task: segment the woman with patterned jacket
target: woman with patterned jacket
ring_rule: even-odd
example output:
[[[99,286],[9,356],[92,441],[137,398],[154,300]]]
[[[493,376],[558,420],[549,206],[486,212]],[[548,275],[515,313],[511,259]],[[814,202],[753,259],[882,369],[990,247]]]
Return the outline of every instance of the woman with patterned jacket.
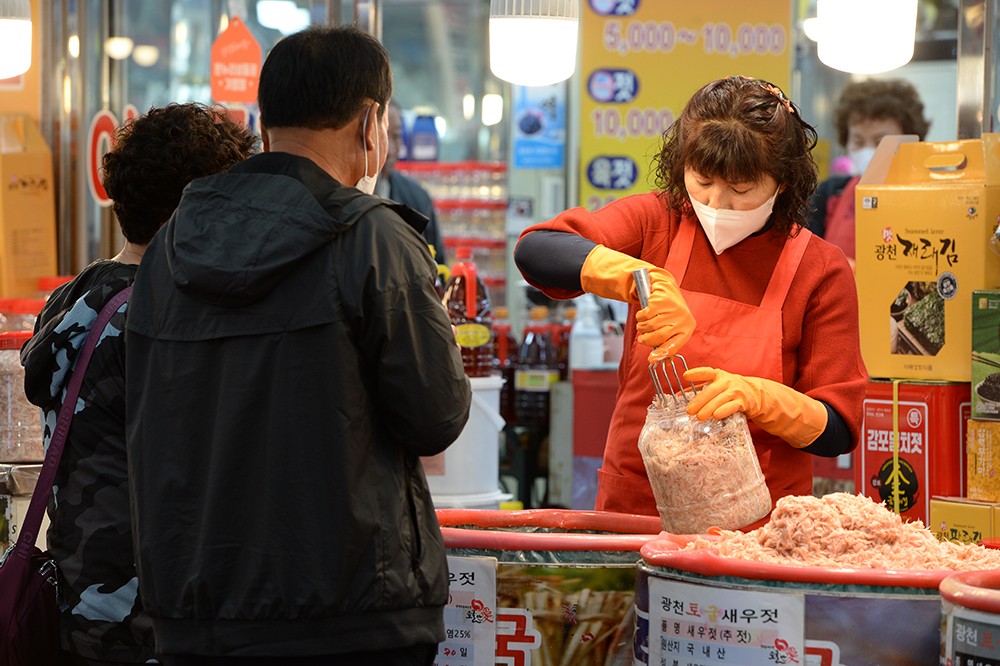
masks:
[[[49,502],[48,548],[58,564],[62,643],[65,665],[147,663],[155,658],[152,627],[139,598],[133,551],[125,441],[125,327],[127,302],[112,318],[95,349],[80,391],[81,408],[75,412]],[[85,339],[105,303],[132,282],[146,245],[172,214],[184,188],[193,179],[223,171],[255,152],[258,141],[248,129],[233,122],[219,109],[191,103],[155,108],[121,127],[102,163],[102,181],[125,239],[122,251],[112,259],[97,260],[52,294],[37,320],[34,335],[22,349],[21,360],[25,368],[25,391],[29,400],[42,408],[46,446],[52,434],[66,388]]]

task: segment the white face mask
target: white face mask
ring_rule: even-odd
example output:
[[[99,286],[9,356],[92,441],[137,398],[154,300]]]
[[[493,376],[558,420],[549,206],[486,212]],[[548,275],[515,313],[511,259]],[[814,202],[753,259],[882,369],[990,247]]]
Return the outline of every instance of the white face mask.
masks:
[[[877,150],[873,147],[865,147],[860,149],[849,152],[849,156],[853,166],[852,175],[858,176],[863,174]]]
[[[717,255],[738,243],[763,227],[769,218],[777,195],[777,190],[774,195],[759,207],[751,210],[740,210],[716,209],[690,198],[691,203],[698,218],[711,244]]]
[[[368,118],[374,105],[368,107],[368,111],[363,124],[362,138],[365,158],[365,175],[356,183],[355,187],[359,190],[367,194],[372,195],[375,190],[378,173],[379,156],[379,149],[378,132],[376,132],[375,160],[376,166],[376,172],[372,176],[368,176],[368,169],[367,150],[364,144]]]

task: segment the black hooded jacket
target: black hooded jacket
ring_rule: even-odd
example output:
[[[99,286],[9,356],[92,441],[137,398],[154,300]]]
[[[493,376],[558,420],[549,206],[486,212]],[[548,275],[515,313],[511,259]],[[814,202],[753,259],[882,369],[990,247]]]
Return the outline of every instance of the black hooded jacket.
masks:
[[[419,457],[440,452],[455,440],[467,421],[471,392],[447,314],[433,288],[435,266],[419,233],[421,219],[406,208],[337,183],[311,161],[279,152],[251,157],[227,173],[196,180],[188,187],[176,212],[151,243],[136,276],[127,325],[128,445],[141,594],[154,623],[158,649],[168,654],[301,656],[399,647],[443,640],[443,606],[448,598],[446,557]]]

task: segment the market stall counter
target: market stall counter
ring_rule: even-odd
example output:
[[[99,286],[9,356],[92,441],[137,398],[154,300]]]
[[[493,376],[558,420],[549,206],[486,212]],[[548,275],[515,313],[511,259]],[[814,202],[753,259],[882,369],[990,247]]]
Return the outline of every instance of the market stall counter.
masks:
[[[544,509],[513,511],[439,509],[437,513],[448,554],[451,597],[445,612],[446,641],[440,645],[437,665],[492,666],[496,663],[589,666],[632,666],[635,630],[634,595],[640,547],[656,538],[661,529],[659,517],[603,512]]]
[[[920,522],[905,522],[884,507],[863,496],[838,493],[821,498],[789,497],[779,500],[768,524],[747,533],[711,529],[707,535],[662,535],[642,546],[636,581],[636,663],[713,665],[804,664],[823,666],[890,664],[897,666],[935,666],[942,663],[940,584],[958,571],[981,571],[998,567],[998,552],[978,545],[938,541]]]

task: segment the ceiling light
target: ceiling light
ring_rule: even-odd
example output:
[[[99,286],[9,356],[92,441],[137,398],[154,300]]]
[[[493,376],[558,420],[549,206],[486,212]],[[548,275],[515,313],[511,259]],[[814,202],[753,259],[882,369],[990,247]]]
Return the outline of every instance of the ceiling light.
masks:
[[[501,95],[492,93],[483,95],[481,106],[481,116],[482,124],[486,126],[491,126],[499,124],[503,117],[503,98]]]
[[[575,71],[579,26],[578,0],[491,0],[489,24],[490,54],[490,66],[494,76],[517,85],[530,86],[550,85],[568,79]]]
[[[143,67],[150,67],[157,63],[159,59],[159,49],[153,45],[136,45],[133,50],[131,55],[134,62]]]
[[[817,15],[820,26],[817,53],[821,62],[832,68],[854,74],[874,74],[899,68],[909,62],[913,57],[917,10],[917,0],[818,0]]]
[[[0,79],[11,78],[25,73],[29,68],[31,63],[32,39],[32,27],[29,0],[0,0]]]
[[[104,41],[104,50],[106,55],[110,58],[116,60],[123,60],[127,58],[131,55],[133,49],[134,43],[132,39],[127,37],[110,37]]]

